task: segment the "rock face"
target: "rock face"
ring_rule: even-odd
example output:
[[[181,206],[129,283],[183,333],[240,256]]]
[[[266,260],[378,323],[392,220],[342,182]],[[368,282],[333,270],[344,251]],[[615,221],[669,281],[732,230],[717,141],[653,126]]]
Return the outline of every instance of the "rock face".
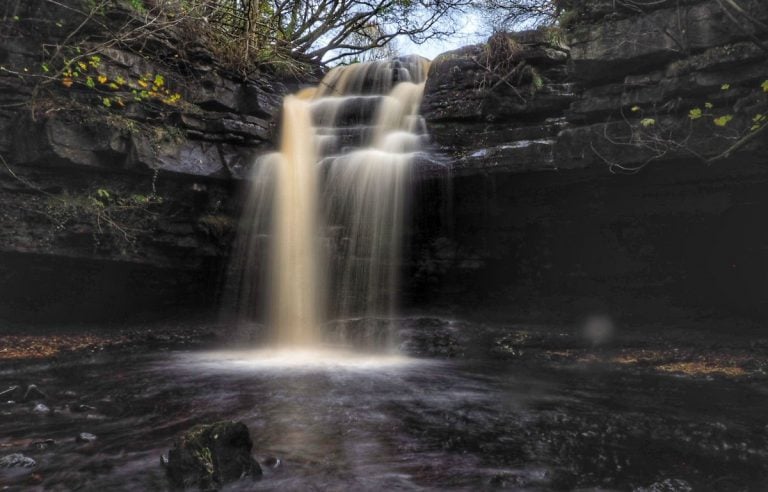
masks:
[[[570,24],[563,32],[542,30],[490,38],[488,43],[440,55],[432,64],[422,108],[438,154],[454,164],[450,176],[426,181],[417,200],[411,247],[413,262],[408,268],[410,301],[421,308],[426,304],[473,312],[495,310],[540,316],[588,311],[608,311],[654,317],[683,308],[704,313],[736,312],[761,317],[768,315],[768,279],[764,274],[768,259],[768,236],[761,224],[767,219],[768,131],[752,123],[768,110],[768,94],[761,85],[768,78],[767,5],[759,1],[741,1],[745,15],[726,9],[716,0],[667,1],[628,11],[614,2],[594,1],[564,3]]]
[[[245,76],[228,71],[180,25],[120,43],[104,43],[106,29],[117,32],[136,21],[137,13],[124,2],[113,2],[84,22],[93,2],[78,0],[59,5],[37,0],[10,5],[0,26],[4,38],[0,54],[0,181],[0,320],[99,320],[156,315],[169,307],[212,308],[238,217],[237,179],[246,174],[255,157],[273,147],[273,121],[284,95],[298,82],[261,71]],[[50,47],[62,43],[67,57],[72,58],[70,73],[60,59],[52,61]]]
[[[436,162],[450,162],[450,174],[428,161],[414,197],[409,262],[404,268],[404,290],[410,306],[537,315],[591,310],[658,316],[680,308],[768,316],[768,216],[768,169],[767,92],[760,86],[768,77],[768,4],[761,0],[739,0],[742,11],[721,0],[661,0],[629,9],[611,0],[562,0],[564,28],[496,35],[486,43],[440,55],[432,64],[422,109],[432,136]],[[77,11],[90,11],[88,0],[76,0],[63,7],[39,0],[18,2],[4,18],[0,63],[0,313],[0,320],[107,320],[213,308],[240,212],[236,185],[256,155],[274,147],[274,122],[282,96],[300,83],[271,73],[233,74],[181,28],[132,43],[104,46],[101,28],[88,25],[79,32],[100,59],[80,58],[87,67],[70,85],[62,66],[47,66],[43,45],[56,46],[83,22]],[[123,26],[135,14],[117,1],[104,18]]]
[[[182,488],[197,487],[203,490],[215,490],[227,483],[247,477],[253,478],[261,476],[260,466],[251,456],[252,443],[247,427],[241,422],[220,422],[215,424],[198,426],[185,433],[174,444],[174,448],[169,452],[166,466],[169,479],[174,486]]]
[[[422,110],[429,124],[429,130],[440,151],[449,154],[453,174],[476,173],[479,169],[516,170],[555,168],[552,152],[554,138],[564,123],[564,113],[574,99],[573,84],[569,82],[566,67],[569,52],[552,31],[531,31],[512,35],[498,33],[484,45],[475,45],[441,55],[433,62],[428,78]]]

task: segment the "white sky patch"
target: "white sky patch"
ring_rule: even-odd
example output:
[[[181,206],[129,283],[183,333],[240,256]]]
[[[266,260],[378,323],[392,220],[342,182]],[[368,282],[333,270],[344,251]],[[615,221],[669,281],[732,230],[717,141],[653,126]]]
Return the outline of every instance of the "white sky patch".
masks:
[[[476,13],[466,13],[456,20],[463,24],[455,34],[445,39],[432,39],[420,45],[414,43],[406,38],[396,40],[397,51],[401,55],[417,54],[433,60],[439,54],[469,45],[484,42],[490,33],[482,33],[483,29],[483,22],[480,16]]]

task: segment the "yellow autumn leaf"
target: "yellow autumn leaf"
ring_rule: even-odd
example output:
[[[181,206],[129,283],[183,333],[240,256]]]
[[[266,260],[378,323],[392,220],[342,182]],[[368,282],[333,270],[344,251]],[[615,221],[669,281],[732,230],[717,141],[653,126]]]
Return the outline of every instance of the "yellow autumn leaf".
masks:
[[[724,115],[722,116],[714,119],[713,122],[716,126],[723,127],[724,127],[733,119],[733,115]]]
[[[62,79],[62,84],[64,87],[69,88],[73,85],[73,82],[72,78],[68,77],[66,77]]]
[[[88,70],[88,65],[85,63],[81,61],[77,63],[80,68],[85,71]]]
[[[98,83],[104,84],[107,82],[108,78],[108,77],[102,74],[97,77],[97,80],[100,82]]]
[[[139,80],[138,83],[142,88],[146,88],[148,87],[148,83],[147,82],[143,80]]]

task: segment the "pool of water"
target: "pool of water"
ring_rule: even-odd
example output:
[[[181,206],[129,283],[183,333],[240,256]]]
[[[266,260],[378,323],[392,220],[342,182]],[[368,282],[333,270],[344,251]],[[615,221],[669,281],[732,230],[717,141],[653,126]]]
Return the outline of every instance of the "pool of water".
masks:
[[[279,457],[279,467],[264,467],[265,475],[259,481],[230,485],[231,490],[487,490],[768,490],[768,388],[763,382],[683,378],[674,376],[614,371],[596,366],[550,366],[486,358],[450,359],[357,355],[340,352],[286,352],[218,350],[98,355],[63,364],[38,363],[0,367],[0,384],[35,383],[49,393],[50,414],[34,413],[32,404],[0,403],[0,455],[22,453],[38,462],[33,469],[0,470],[0,480],[12,489],[165,490],[168,486],[159,458],[171,447],[174,437],[195,424],[225,419],[242,421],[251,429],[255,456],[263,463]],[[93,443],[80,443],[74,438],[83,431],[98,436]]]

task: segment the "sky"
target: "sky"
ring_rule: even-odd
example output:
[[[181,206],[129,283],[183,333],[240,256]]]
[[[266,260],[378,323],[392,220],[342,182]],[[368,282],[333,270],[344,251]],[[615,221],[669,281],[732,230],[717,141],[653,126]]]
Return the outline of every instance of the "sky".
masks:
[[[413,43],[407,39],[398,39],[396,47],[400,55],[417,54],[430,59],[434,59],[439,54],[465,46],[478,43],[483,42],[487,39],[489,33],[479,34],[483,29],[482,21],[478,15],[473,13],[466,13],[456,20],[463,24],[454,35],[449,38],[441,40],[431,40],[419,45]]]

